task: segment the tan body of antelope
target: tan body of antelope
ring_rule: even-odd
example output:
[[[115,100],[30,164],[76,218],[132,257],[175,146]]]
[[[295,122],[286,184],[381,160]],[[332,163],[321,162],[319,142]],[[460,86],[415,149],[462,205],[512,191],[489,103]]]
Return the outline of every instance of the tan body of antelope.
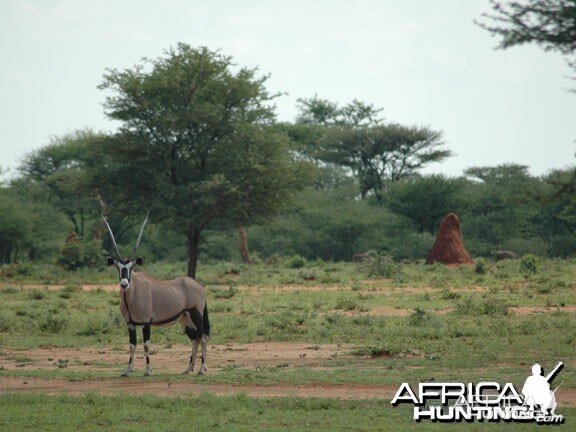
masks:
[[[192,278],[188,277],[180,277],[172,280],[160,281],[145,273],[134,271],[135,267],[143,265],[143,258],[117,259],[108,256],[107,265],[117,267],[119,274],[120,294],[121,298],[120,309],[123,317],[127,324],[129,335],[130,357],[128,367],[121,375],[128,376],[134,368],[134,358],[137,342],[136,327],[142,326],[143,339],[146,362],[145,376],[151,374],[150,354],[151,346],[151,327],[172,325],[179,321],[186,334],[192,342],[192,352],[188,366],[184,373],[188,373],[193,370],[197,354],[199,343],[202,349],[200,374],[204,374],[206,370],[207,338],[210,332],[205,288]],[[112,231],[105,218],[104,219],[119,257],[120,255]],[[135,249],[131,255],[134,256],[140,242],[143,230],[147,220],[147,217],[142,226]]]

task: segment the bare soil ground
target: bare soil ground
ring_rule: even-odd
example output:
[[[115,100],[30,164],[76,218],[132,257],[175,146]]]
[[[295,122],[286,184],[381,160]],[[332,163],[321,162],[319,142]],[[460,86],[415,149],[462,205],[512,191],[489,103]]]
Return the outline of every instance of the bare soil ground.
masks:
[[[392,399],[397,387],[357,385],[330,385],[312,384],[299,386],[283,384],[261,386],[253,385],[236,385],[207,383],[192,375],[189,380],[172,382],[140,378],[145,366],[141,345],[136,360],[136,368],[131,378],[93,379],[74,381],[63,379],[0,377],[0,393],[13,392],[34,392],[77,395],[92,393],[107,395],[118,394],[149,395],[196,395],[207,392],[219,395],[228,395],[242,393],[252,397],[313,397],[347,399]],[[230,365],[246,368],[289,366],[323,369],[322,363],[331,358],[352,359],[350,352],[353,348],[346,345],[313,345],[301,343],[264,342],[262,343],[210,345],[208,357],[208,373],[215,372]],[[45,346],[36,349],[15,351],[5,348],[0,357],[0,370],[56,370],[65,364],[67,370],[80,371],[100,371],[120,373],[128,358],[128,348],[105,346],[73,349]],[[190,353],[190,345],[181,344],[166,348],[161,346],[152,358],[153,371],[157,374],[177,374],[185,369]],[[340,290],[342,287],[330,286],[289,285],[270,287],[240,286],[239,290],[254,291],[287,290]],[[576,306],[560,307],[511,307],[511,311],[518,314],[547,313],[559,310],[576,313]],[[413,309],[400,309],[385,307],[377,307],[365,313],[377,316],[406,316],[412,313]],[[559,388],[557,396],[561,406],[576,407],[576,389]],[[106,285],[83,285],[82,290],[96,290],[114,291],[118,289],[116,284]],[[60,289],[64,286],[24,285],[25,289]],[[451,308],[432,312],[440,314],[450,312]],[[382,288],[387,291],[397,288]],[[410,288],[401,287],[405,292]]]
[[[149,394],[171,396],[188,394],[195,395],[207,392],[219,395],[228,395],[240,393],[255,397],[314,397],[348,399],[392,398],[395,389],[391,387],[356,385],[337,386],[316,384],[300,386],[282,384],[270,386],[240,385],[199,383],[197,377],[191,374],[188,381],[169,382],[140,379],[145,363],[141,354],[137,359],[133,377],[98,380],[94,379],[78,381],[55,379],[0,377],[0,393],[11,392],[40,392],[50,394],[62,394],[79,395],[90,393],[110,395],[123,393],[137,395]],[[351,345],[311,345],[307,344],[270,342],[265,343],[210,345],[208,359],[209,373],[232,364],[242,367],[276,367],[280,365],[318,367],[323,361],[336,356],[340,359],[350,358]],[[13,351],[5,350],[0,358],[0,368],[7,370],[25,369],[30,370],[54,370],[67,360],[67,369],[77,371],[102,370],[120,372],[128,357],[127,350],[116,350],[92,348],[69,349],[54,347],[43,347],[38,349]],[[151,357],[155,373],[180,373],[185,369],[190,352],[189,345],[176,345],[171,348],[161,348]],[[21,359],[33,360],[27,362]]]
[[[231,395],[242,393],[252,397],[311,397],[345,399],[391,399],[397,390],[397,386],[377,386],[350,384],[340,385],[309,384],[305,385],[276,384],[272,385],[242,385],[209,383],[191,374],[187,380],[170,382],[150,378],[142,379],[144,363],[143,355],[138,355],[132,378],[91,379],[76,381],[57,378],[53,379],[9,377],[0,377],[0,393],[29,392],[54,395],[65,394],[78,396],[90,393],[105,395],[123,394],[172,396],[187,395],[198,395],[206,392],[218,395]],[[321,363],[335,356],[341,359],[351,359],[351,345],[313,345],[297,343],[261,342],[263,343],[211,345],[209,350],[208,373],[212,373],[231,364],[246,368],[275,367],[282,365],[322,368]],[[55,370],[63,361],[67,361],[67,369],[77,371],[103,370],[120,373],[128,357],[127,350],[119,348],[87,348],[69,349],[54,347],[42,347],[37,349],[16,351],[4,350],[0,360],[0,368],[7,370],[25,369],[30,370]],[[152,357],[154,372],[160,374],[174,374],[183,372],[191,349],[188,345],[176,345],[170,348],[161,348]],[[559,388],[557,396],[561,407],[576,407],[576,389]]]

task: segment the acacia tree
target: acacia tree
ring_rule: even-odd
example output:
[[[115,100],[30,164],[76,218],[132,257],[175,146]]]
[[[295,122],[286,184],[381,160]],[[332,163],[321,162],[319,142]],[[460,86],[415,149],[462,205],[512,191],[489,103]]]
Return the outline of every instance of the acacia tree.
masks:
[[[501,37],[498,47],[503,49],[527,43],[536,43],[548,51],[557,51],[568,56],[576,55],[576,0],[533,0],[505,2],[490,0],[494,14],[482,14],[488,22],[475,22],[480,26],[493,34]],[[572,68],[576,69],[576,61],[575,57],[569,57],[568,62]]]
[[[95,190],[92,179],[90,168],[101,163],[96,156],[95,149],[99,141],[106,139],[106,134],[96,133],[89,129],[80,130],[58,137],[54,137],[48,145],[27,155],[19,169],[25,181],[35,182],[47,188],[47,198],[55,207],[64,213],[73,225],[75,234],[82,238],[85,234],[85,227],[87,219],[97,217],[99,210],[98,202],[95,198]]]
[[[370,104],[355,100],[343,106],[316,96],[308,99],[299,99],[299,112],[296,123],[289,131],[294,139],[301,142],[302,152],[308,157],[316,161],[318,166],[322,168],[327,164],[332,166],[343,167],[351,172],[358,184],[362,198],[373,195],[378,205],[382,205],[389,185],[416,172],[421,168],[432,162],[439,162],[450,156],[451,152],[443,148],[442,132],[433,130],[428,127],[404,126],[399,124],[385,122],[380,115],[383,110]]]
[[[461,180],[448,178],[442,175],[431,175],[427,176],[413,176],[393,184],[384,204],[392,211],[409,219],[417,230],[421,233],[427,232],[431,234],[435,233],[441,220],[447,213],[454,212],[459,214],[464,205],[461,196],[462,184]]]
[[[107,116],[123,122],[116,140],[109,144],[109,152],[113,153],[116,163],[107,177],[133,206],[134,211],[150,211],[154,219],[167,221],[186,236],[188,252],[188,275],[194,277],[196,273],[201,234],[212,221],[219,219],[248,221],[261,215],[270,215],[289,203],[293,191],[299,187],[300,177],[287,149],[287,138],[269,127],[275,120],[273,101],[275,96],[268,93],[264,85],[267,77],[257,77],[255,69],[235,67],[231,58],[204,48],[193,48],[185,44],[179,44],[156,59],[145,59],[133,68],[122,71],[108,70],[100,88],[112,91],[105,104]]]
[[[419,169],[432,162],[439,162],[450,156],[451,152],[443,148],[442,133],[426,127],[409,127],[397,124],[388,124],[366,127],[348,128],[350,127],[334,128],[321,140],[321,149],[322,159],[351,169],[359,184],[362,198],[372,194],[380,206],[383,202],[385,193],[389,184],[415,173]]]

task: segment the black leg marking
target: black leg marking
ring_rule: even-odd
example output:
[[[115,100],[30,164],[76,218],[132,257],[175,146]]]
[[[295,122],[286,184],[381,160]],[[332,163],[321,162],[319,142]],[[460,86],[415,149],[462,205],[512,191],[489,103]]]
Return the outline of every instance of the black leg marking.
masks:
[[[204,332],[204,325],[203,318],[201,314],[197,308],[192,308],[189,313],[189,315],[196,329],[197,333],[198,334],[197,339],[199,339],[203,336]]]
[[[151,374],[150,362],[149,354],[150,350],[151,329],[151,325],[152,324],[148,323],[143,326],[143,328],[142,333],[143,331],[144,348],[145,352],[146,364],[145,376],[147,376]]]
[[[189,338],[192,341],[200,339],[199,333],[197,329],[194,329],[186,326],[184,329],[186,334]]]
[[[151,335],[151,327],[150,323],[148,323],[143,326],[143,342],[145,343],[149,341],[150,341]]]
[[[204,333],[203,317],[196,308],[191,308],[193,309],[187,311],[188,315],[192,321],[195,328],[187,327],[186,325],[184,329],[186,334],[189,338],[192,341],[201,339]]]
[[[136,330],[134,327],[130,326],[129,328],[128,326],[129,334],[129,338],[130,344],[135,345],[137,345],[137,339]]]

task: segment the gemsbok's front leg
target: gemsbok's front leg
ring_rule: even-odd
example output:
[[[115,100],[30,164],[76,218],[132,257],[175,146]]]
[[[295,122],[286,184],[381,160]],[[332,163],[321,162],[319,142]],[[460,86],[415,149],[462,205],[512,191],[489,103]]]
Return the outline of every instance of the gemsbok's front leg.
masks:
[[[151,336],[151,324],[150,323],[143,325],[143,334],[144,348],[146,360],[146,367],[144,375],[146,376],[150,376],[152,371],[150,360]]]
[[[135,327],[131,325],[128,325],[129,336],[130,356],[129,363],[127,369],[120,376],[129,376],[133,369],[134,365],[134,359],[137,342],[137,338],[136,331]]]

